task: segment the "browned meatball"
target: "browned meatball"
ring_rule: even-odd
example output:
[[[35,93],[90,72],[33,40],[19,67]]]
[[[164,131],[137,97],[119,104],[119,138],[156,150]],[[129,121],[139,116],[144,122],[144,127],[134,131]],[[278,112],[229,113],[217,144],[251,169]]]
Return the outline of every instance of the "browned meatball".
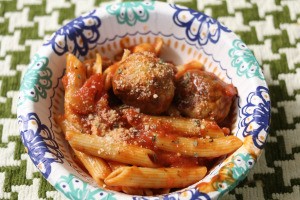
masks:
[[[149,52],[138,52],[130,55],[123,61],[120,64],[113,78],[112,82],[113,90],[116,96],[120,98],[125,104],[139,108],[140,108],[141,112],[149,114],[160,114],[167,110],[173,99],[175,87],[174,84],[174,76],[173,65],[164,62],[154,54]]]
[[[185,73],[176,83],[175,99],[175,103],[177,106],[179,111],[185,116],[195,118],[203,119],[214,120],[218,123],[222,122],[229,112],[233,99],[236,95],[236,90],[232,84],[227,84],[221,80],[215,75],[209,72],[198,70],[190,70]]]

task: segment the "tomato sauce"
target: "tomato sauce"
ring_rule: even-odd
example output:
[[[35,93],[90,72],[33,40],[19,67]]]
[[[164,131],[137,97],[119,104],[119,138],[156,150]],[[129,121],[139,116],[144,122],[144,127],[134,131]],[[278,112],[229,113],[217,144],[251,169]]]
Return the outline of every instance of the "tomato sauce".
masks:
[[[74,111],[75,112],[79,114],[87,114],[93,112],[95,107],[95,102],[98,100],[103,89],[103,82],[102,75],[98,74],[94,74],[96,75],[93,75],[88,79],[87,80],[81,88],[76,91],[75,92],[70,103],[70,105]]]
[[[74,92],[70,105],[74,112],[82,116],[82,123],[85,130],[88,134],[96,134],[100,136],[104,133],[120,127],[128,130],[121,134],[128,134],[130,137],[124,137],[126,142],[129,144],[134,145],[153,150],[156,154],[150,159],[155,163],[162,167],[194,167],[203,165],[207,166],[213,164],[213,160],[206,158],[190,157],[181,155],[175,151],[173,153],[164,151],[155,147],[157,136],[169,137],[170,141],[175,141],[180,135],[182,138],[182,132],[172,126],[170,121],[166,120],[160,121],[158,118],[150,117],[139,112],[139,110],[132,107],[122,107],[123,104],[117,101],[109,104],[109,99],[115,98],[109,91],[105,91],[105,76],[110,76],[115,73],[116,67],[113,67],[112,73],[104,75],[100,74],[96,74],[89,76],[82,86]],[[225,95],[231,96],[236,94],[235,87],[234,89],[230,84],[226,89]],[[221,128],[215,123],[206,122],[205,127],[214,130],[218,130]],[[197,63],[191,63],[183,70],[183,74],[188,69],[199,68],[202,70]],[[205,136],[205,129],[199,128],[199,136]],[[67,87],[68,81],[66,75],[63,79],[63,85]],[[223,128],[224,134],[229,134],[230,130],[227,128]]]

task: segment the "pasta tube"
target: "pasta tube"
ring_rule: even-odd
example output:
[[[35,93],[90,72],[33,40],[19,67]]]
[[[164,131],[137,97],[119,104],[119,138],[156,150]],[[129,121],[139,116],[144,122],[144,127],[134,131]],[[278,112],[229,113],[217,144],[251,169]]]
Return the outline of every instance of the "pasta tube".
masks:
[[[174,138],[163,136],[156,135],[155,138],[155,144],[157,148],[170,152],[179,153],[182,155],[198,157],[216,157],[231,153],[237,149],[242,145],[242,141],[235,136],[229,136],[218,138],[213,139],[201,138],[200,139],[196,138],[192,138],[178,137]]]
[[[134,195],[144,195],[144,189],[142,188],[125,187],[122,187],[122,191],[127,194]]]
[[[83,134],[73,131],[66,131],[66,138],[69,142],[72,147],[87,154],[88,154],[106,159],[116,161],[123,163],[147,167],[156,167],[156,166],[149,157],[155,157],[155,153],[151,150],[131,145],[130,145],[115,141],[110,138],[100,137],[95,135]]]
[[[81,88],[85,82],[86,80],[86,68],[82,62],[75,56],[72,54],[67,54],[66,63],[66,70],[67,80],[64,81],[65,90],[66,88],[68,92],[69,91],[73,91],[73,92]],[[71,97],[70,100],[72,99]]]
[[[203,136],[208,136],[212,138],[224,137],[224,132],[228,133],[229,129],[224,130],[220,128],[216,122],[212,121],[189,118],[179,117],[157,116],[148,115],[136,112],[136,111],[130,108],[128,110],[127,108],[122,110],[122,111],[130,124],[138,129],[143,129],[148,132],[149,130],[154,132],[159,131],[167,132],[170,134],[176,134],[184,136],[196,136],[196,137],[200,136],[205,137]]]
[[[149,116],[150,120],[149,119],[149,123],[153,124],[160,124],[160,123],[164,126],[168,126],[168,132],[173,131],[181,135],[192,136],[209,136],[213,138],[224,137],[224,134],[222,130],[216,123],[216,122],[204,120],[195,119],[179,117],[174,117],[154,116]]]
[[[98,157],[92,156],[76,150],[74,150],[75,154],[82,163],[99,186],[103,187],[104,183],[103,181],[111,172],[111,170],[106,161]]]
[[[200,70],[204,70],[204,68],[203,64],[195,60],[192,61],[186,64],[177,66],[177,72],[175,76],[175,80],[176,78],[177,80],[184,75],[186,71],[194,69]]]
[[[111,169],[107,162],[101,158],[86,154],[77,150],[76,150],[71,146],[76,156],[84,166],[99,186],[103,186],[104,184],[103,180],[111,173]],[[62,116],[56,116],[56,121],[59,125],[63,131],[65,134],[66,132],[67,131],[74,130],[75,132],[75,127]]]
[[[95,65],[94,63],[92,70],[93,68],[93,74],[97,74],[97,73],[101,74],[102,72],[103,67],[102,66],[102,59],[101,55],[97,53],[96,56],[96,60]]]
[[[76,58],[73,54],[68,54],[66,60],[66,75],[63,80],[65,92],[65,98],[64,109],[66,118],[75,125],[77,129],[82,130],[82,126],[80,123],[81,118],[77,115],[73,112],[71,104],[76,105],[76,100],[74,100],[73,96],[75,92],[81,88],[84,84],[86,80],[86,69],[82,62]]]
[[[148,188],[178,188],[185,187],[192,184],[196,182],[204,177],[207,171],[206,167],[182,168],[150,168],[131,166],[127,166],[119,168],[111,173],[104,181],[109,186],[117,186],[134,187],[141,188],[139,187]]]
[[[110,89],[112,85],[111,80],[112,82],[112,78],[119,66],[118,63],[114,63],[114,64],[110,66],[103,72],[104,78],[104,88],[107,92]]]

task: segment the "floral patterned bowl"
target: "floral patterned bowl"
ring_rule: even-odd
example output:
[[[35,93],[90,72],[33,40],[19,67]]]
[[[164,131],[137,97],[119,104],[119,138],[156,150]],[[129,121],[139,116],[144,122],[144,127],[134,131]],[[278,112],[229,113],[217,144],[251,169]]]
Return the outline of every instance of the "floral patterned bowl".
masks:
[[[21,85],[17,112],[20,135],[29,155],[33,162],[47,180],[67,197],[71,199],[213,199],[219,198],[236,186],[247,174],[257,160],[261,153],[268,134],[270,119],[270,103],[269,92],[264,77],[257,61],[249,49],[234,33],[214,19],[202,13],[176,5],[152,1],[145,2],[130,2],[108,5],[94,10],[75,19],[60,29],[47,39],[32,59]],[[206,70],[213,72],[223,80],[236,86],[238,91],[234,121],[231,132],[243,141],[243,146],[222,161],[210,171],[204,179],[189,187],[172,193],[154,197],[131,196],[99,188],[93,180],[73,162],[68,146],[63,138],[57,125],[52,117],[63,111],[63,98],[62,79],[64,72],[67,52],[71,52],[81,59],[86,59],[92,57],[97,53],[110,57],[117,51],[121,49],[121,39],[125,37],[129,38],[127,42],[132,45],[145,41],[153,41],[157,36],[162,37],[166,44],[163,50],[162,57],[177,64],[185,63],[193,59],[200,60],[205,66]]]

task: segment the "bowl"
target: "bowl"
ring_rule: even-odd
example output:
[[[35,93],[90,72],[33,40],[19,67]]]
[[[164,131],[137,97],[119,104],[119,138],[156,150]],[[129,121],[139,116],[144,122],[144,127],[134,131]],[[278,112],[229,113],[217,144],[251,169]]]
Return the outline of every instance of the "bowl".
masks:
[[[32,161],[48,182],[70,199],[196,199],[217,199],[233,189],[239,182],[245,178],[258,159],[264,147],[269,130],[270,118],[270,97],[263,73],[253,54],[247,47],[233,32],[216,20],[200,12],[174,4],[152,1],[144,2],[125,2],[102,6],[73,20],[58,30],[45,40],[42,46],[32,58],[22,81],[17,109],[17,113],[20,135],[23,143]],[[237,89],[238,95],[233,107],[233,122],[231,126],[231,133],[243,141],[243,145],[237,150],[219,161],[207,174],[202,180],[188,187],[170,193],[157,196],[141,196],[129,195],[98,187],[94,180],[74,162],[69,147],[53,117],[58,114],[63,112],[64,92],[62,82],[62,78],[65,72],[66,58],[66,53],[72,53],[82,60],[93,57],[98,53],[107,57],[111,57],[122,48],[125,40],[128,46],[144,42],[153,42],[157,36],[162,38],[166,45],[163,47],[161,57],[176,64],[181,64],[193,60],[197,60],[204,64],[206,70],[215,74],[225,82],[233,84]]]

